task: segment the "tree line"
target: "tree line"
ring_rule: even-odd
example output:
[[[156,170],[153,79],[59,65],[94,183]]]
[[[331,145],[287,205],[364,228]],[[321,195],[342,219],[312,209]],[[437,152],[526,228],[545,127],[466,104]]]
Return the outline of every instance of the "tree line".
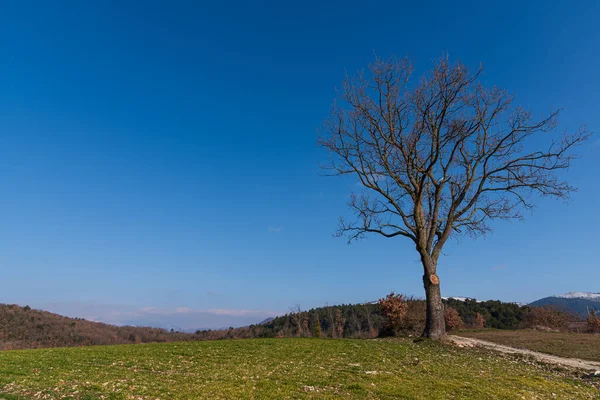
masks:
[[[310,337],[321,338],[370,338],[390,336],[419,336],[426,325],[426,301],[392,293],[376,302],[335,305],[303,310],[298,306],[285,315],[279,316],[266,323],[243,327],[213,330],[199,330],[194,333],[176,332],[158,328],[129,326],[117,326],[75,318],[70,318],[47,312],[19,306],[0,304],[0,350],[34,348],[186,341],[256,338]],[[479,302],[473,299],[461,301],[450,298],[444,301],[445,330],[493,328],[498,329],[512,329],[529,328],[600,333],[600,317],[592,311],[585,320],[578,316],[550,307],[531,307],[497,301]]]

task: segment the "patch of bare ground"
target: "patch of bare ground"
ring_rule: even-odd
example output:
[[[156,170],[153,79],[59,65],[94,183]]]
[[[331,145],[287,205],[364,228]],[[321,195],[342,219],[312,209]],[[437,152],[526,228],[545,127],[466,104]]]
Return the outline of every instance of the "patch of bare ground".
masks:
[[[516,355],[529,357],[541,362],[549,364],[558,365],[564,367],[590,371],[592,376],[596,376],[600,378],[600,362],[593,361],[576,358],[563,357],[544,353],[521,348],[517,348],[480,339],[453,335],[449,335],[447,339],[460,347],[480,347],[506,354]]]
[[[567,358],[577,358],[590,361],[600,362],[600,335],[596,334],[561,332],[546,332],[532,329],[512,330],[466,330],[458,332],[457,335],[463,337],[468,337],[487,341],[516,348],[525,349]]]

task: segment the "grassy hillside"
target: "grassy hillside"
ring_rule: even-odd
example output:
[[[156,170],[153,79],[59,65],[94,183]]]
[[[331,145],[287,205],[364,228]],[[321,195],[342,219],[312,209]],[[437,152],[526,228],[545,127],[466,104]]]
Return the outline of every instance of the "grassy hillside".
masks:
[[[403,339],[357,340],[304,339],[260,339],[174,343],[31,350],[0,352],[0,398],[13,400],[23,398],[56,399],[251,399],[315,398],[334,399],[583,399],[599,398],[591,382],[566,372],[528,362],[519,362],[515,359],[482,350],[463,349],[429,341],[418,343]]]
[[[15,305],[0,304],[0,350],[51,347],[137,343],[193,340],[194,336],[181,333],[171,333],[162,329],[138,327],[121,327],[74,318],[69,318],[48,312]]]

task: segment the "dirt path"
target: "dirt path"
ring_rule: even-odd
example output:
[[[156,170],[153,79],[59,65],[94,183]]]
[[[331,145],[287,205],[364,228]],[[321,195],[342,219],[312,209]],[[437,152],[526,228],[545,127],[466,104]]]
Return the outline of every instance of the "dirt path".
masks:
[[[477,346],[509,354],[514,354],[530,356],[535,358],[539,361],[547,363],[561,365],[595,372],[600,376],[600,362],[589,361],[575,358],[566,358],[524,349],[520,349],[498,344],[491,342],[473,338],[460,337],[453,335],[448,335],[448,340],[462,347],[472,347]]]

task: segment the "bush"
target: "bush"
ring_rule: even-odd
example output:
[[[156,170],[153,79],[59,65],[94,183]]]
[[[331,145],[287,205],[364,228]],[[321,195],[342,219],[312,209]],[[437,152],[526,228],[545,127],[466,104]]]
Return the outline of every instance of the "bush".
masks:
[[[315,338],[320,338],[322,334],[322,330],[321,327],[320,322],[317,321],[314,325],[313,331],[312,333]]]
[[[485,326],[485,319],[478,311],[478,314],[477,312],[473,321],[473,328],[478,329],[483,329]]]
[[[407,306],[407,310],[402,327],[402,331],[406,334],[411,335],[418,335],[422,334],[425,328],[426,322],[426,302],[422,300],[408,299],[406,302]]]
[[[451,331],[462,328],[464,324],[458,312],[455,308],[451,307],[445,307],[444,316],[446,328],[447,331]]]
[[[545,306],[543,307],[531,307],[529,311],[524,317],[523,326],[526,328],[535,328],[544,327],[559,330],[565,330],[568,328],[569,324],[575,317],[568,313],[549,306]]]
[[[600,333],[600,317],[596,311],[592,311],[588,313],[587,322],[587,328],[588,332],[593,333]]]
[[[388,324],[387,328],[390,328],[394,332],[398,332],[402,327],[407,311],[407,305],[402,296],[403,295],[392,292],[384,298],[378,300],[382,314],[387,318]]]

